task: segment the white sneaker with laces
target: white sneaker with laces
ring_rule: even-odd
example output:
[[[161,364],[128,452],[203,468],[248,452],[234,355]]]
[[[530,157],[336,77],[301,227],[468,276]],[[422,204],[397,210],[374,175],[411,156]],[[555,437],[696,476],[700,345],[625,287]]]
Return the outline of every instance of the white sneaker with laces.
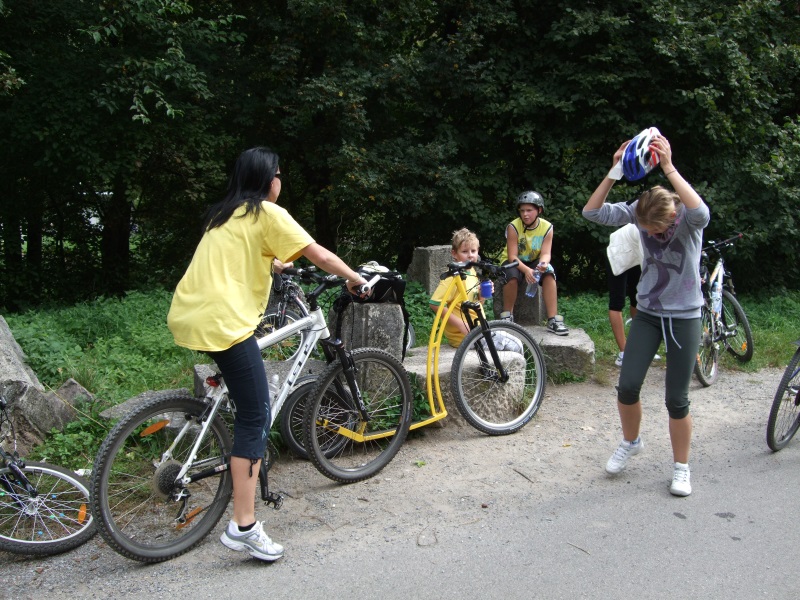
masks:
[[[676,496],[684,497],[691,494],[690,471],[688,464],[675,462],[673,477],[670,488],[670,493]]]
[[[611,474],[618,474],[624,469],[629,458],[641,452],[644,446],[641,436],[632,442],[623,439],[615,451],[609,459],[606,465],[606,471]]]
[[[231,549],[237,551],[248,551],[252,557],[271,562],[280,559],[283,555],[284,549],[281,545],[274,543],[264,531],[261,522],[257,522],[250,530],[242,532],[239,529],[238,524],[231,520],[220,538],[221,543]]]

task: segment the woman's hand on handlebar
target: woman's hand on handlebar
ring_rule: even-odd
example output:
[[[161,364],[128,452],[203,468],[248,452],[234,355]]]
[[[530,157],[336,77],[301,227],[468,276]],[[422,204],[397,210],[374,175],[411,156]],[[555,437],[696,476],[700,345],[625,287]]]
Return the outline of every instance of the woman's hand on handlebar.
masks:
[[[360,276],[355,280],[346,280],[345,285],[350,293],[361,298],[365,298],[369,296],[373,283],[369,283],[364,277]]]

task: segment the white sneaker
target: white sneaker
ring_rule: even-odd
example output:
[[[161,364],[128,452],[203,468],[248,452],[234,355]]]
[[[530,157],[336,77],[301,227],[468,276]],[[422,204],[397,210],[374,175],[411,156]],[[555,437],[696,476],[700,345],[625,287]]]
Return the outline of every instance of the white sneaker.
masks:
[[[606,465],[606,471],[611,474],[618,474],[624,469],[629,458],[641,452],[645,445],[639,436],[633,443],[623,439],[615,451],[609,459]]]
[[[615,364],[617,367],[621,367],[622,365],[623,360],[624,352],[619,352],[617,357],[615,360]]]
[[[220,541],[227,547],[236,551],[248,551],[250,555],[259,559],[271,562],[280,559],[283,555],[284,550],[283,546],[273,542],[264,531],[261,522],[257,522],[249,531],[241,532],[237,524],[231,520],[228,526],[220,537]]]
[[[673,477],[670,489],[670,493],[676,496],[684,497],[691,494],[690,471],[688,464],[686,464],[675,462]]]
[[[658,361],[662,359],[661,354],[660,356],[657,352],[654,356],[653,361]]]

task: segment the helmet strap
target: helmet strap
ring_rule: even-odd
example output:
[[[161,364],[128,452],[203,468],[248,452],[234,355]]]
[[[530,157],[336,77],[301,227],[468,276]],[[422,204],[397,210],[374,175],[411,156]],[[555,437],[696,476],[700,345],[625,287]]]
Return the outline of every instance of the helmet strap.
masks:
[[[535,220],[530,226],[525,225],[523,221],[523,226],[525,231],[531,230],[535,230],[538,226],[541,212],[541,209]]]

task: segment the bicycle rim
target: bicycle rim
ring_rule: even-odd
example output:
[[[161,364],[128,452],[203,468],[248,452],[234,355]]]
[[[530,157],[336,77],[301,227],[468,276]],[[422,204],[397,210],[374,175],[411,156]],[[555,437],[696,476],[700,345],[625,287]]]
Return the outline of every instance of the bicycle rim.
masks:
[[[341,364],[337,362],[330,365],[320,377],[311,402],[307,403],[304,421],[305,447],[318,470],[331,479],[343,483],[351,483],[372,477],[391,461],[405,440],[411,423],[412,393],[408,375],[401,363],[390,354],[381,350],[365,348],[352,351],[352,357],[357,384],[369,415],[369,421],[363,421],[351,395]],[[368,439],[358,442],[352,436],[363,436]]]
[[[262,356],[265,360],[280,361],[289,361],[294,359],[298,351],[303,340],[304,332],[300,331],[294,335],[276,344],[262,349]],[[270,333],[287,325],[293,323],[301,318],[298,314],[290,310],[286,310],[283,320],[278,312],[270,312],[264,315],[261,320],[254,333],[257,340]]]
[[[197,420],[209,405],[183,391],[168,391],[126,416],[112,429],[99,450],[92,475],[93,511],[101,534],[111,547],[124,556],[145,562],[159,562],[183,554],[204,538],[220,519],[230,500],[232,488],[230,473],[227,469],[193,483],[177,484],[175,480],[201,430]],[[225,455],[231,449],[231,439],[225,423],[217,416],[211,424],[197,454],[194,465],[187,475],[192,475],[226,464]],[[165,458],[164,453],[175,443],[171,457]],[[185,430],[185,435],[176,442],[176,435]]]
[[[795,434],[800,424],[800,350],[797,350],[791,359],[783,375],[776,392],[769,416],[767,428],[767,443],[771,450],[778,451],[785,447]]]
[[[719,344],[715,340],[717,334],[712,312],[706,307],[703,307],[702,311],[701,332],[701,337],[694,369],[695,374],[702,385],[705,387],[712,385],[717,379],[719,370]]]
[[[96,530],[95,522],[90,511],[90,497],[88,483],[73,472],[58,466],[28,461],[22,471],[37,491],[36,497],[31,496],[8,467],[0,468],[0,550],[16,553],[40,556],[57,554],[74,548],[84,543],[93,536]]]
[[[751,327],[743,309],[737,299],[727,290],[722,291],[722,312],[721,317],[727,334],[736,333],[725,339],[726,350],[741,362],[747,362],[752,359],[754,348]]]
[[[502,381],[499,371],[487,349],[482,346],[485,342],[482,328],[474,329],[465,337],[454,356],[450,378],[451,390],[460,414],[475,428],[490,435],[503,435],[516,432],[531,420],[541,405],[546,385],[546,368],[541,349],[532,336],[519,325],[505,321],[491,321],[489,325],[495,340],[509,335],[517,341],[507,350],[498,350],[498,357],[508,377],[506,381]]]

